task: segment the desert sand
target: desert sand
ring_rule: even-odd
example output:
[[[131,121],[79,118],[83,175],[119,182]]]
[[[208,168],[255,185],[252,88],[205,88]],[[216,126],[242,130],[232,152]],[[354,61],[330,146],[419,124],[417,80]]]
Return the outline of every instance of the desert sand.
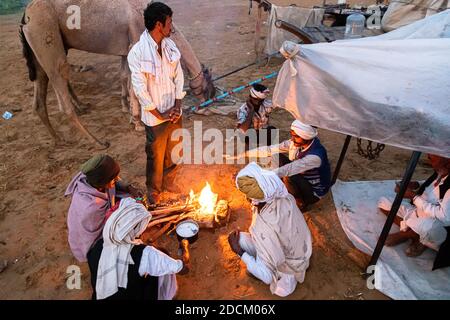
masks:
[[[52,124],[69,144],[57,147],[32,109],[33,84],[29,81],[25,61],[22,57],[18,31],[21,13],[0,16],[0,71],[0,114],[10,110],[15,116],[10,120],[0,119],[0,263],[7,261],[7,266],[0,274],[0,299],[90,299],[91,291],[87,264],[77,262],[72,255],[67,242],[66,218],[70,200],[64,197],[64,191],[82,163],[98,151],[74,128],[59,110],[53,90],[49,89],[48,107]],[[192,270],[187,276],[178,276],[179,286],[178,299],[277,299],[264,284],[247,275],[245,267],[231,251],[226,239],[228,233],[235,228],[247,229],[251,221],[250,206],[234,186],[233,175],[243,166],[207,165],[185,165],[170,174],[166,181],[167,197],[186,195],[192,187],[197,193],[207,180],[220,198],[230,201],[232,212],[229,225],[216,230],[202,230],[198,241],[191,246]],[[70,51],[69,62],[79,66],[92,66],[85,72],[73,72],[71,76],[73,87],[82,101],[91,105],[89,112],[81,116],[81,121],[95,134],[112,142],[107,153],[116,158],[122,167],[121,177],[145,187],[145,169],[144,134],[133,131],[128,115],[122,113],[120,103],[119,57],[96,55],[78,51]],[[173,0],[167,2],[175,11],[174,19],[192,45],[200,60],[218,76],[254,60],[254,32],[256,9],[248,16],[248,0]],[[288,299],[388,299],[377,290],[369,290],[361,274],[369,258],[354,248],[342,231],[330,193],[321,202],[305,215],[313,237],[313,255],[305,280]],[[378,159],[370,161],[359,156],[356,151],[356,140],[353,139],[340,175],[341,180],[369,180],[400,179],[411,152],[387,146]],[[278,70],[283,60],[273,58],[268,64],[253,66],[217,82],[221,88],[231,88]],[[184,127],[192,130],[194,120],[203,122],[203,128],[233,128],[235,121],[233,115],[225,116],[216,115],[208,116],[196,115],[189,120],[184,119]],[[332,166],[336,164],[345,136],[320,129],[320,138],[326,147]],[[271,119],[272,124],[281,129],[281,136],[287,139],[292,116],[284,110],[276,110]],[[71,265],[79,265],[82,271],[81,290],[69,290],[66,286],[66,269]],[[178,244],[175,237],[163,236],[159,242],[175,256]],[[423,156],[413,178],[423,179],[431,172]],[[275,80],[264,82],[273,90]],[[305,1],[301,5],[310,6],[314,1]],[[274,1],[280,4],[291,3],[287,1]],[[191,103],[193,99],[188,97],[185,103]]]

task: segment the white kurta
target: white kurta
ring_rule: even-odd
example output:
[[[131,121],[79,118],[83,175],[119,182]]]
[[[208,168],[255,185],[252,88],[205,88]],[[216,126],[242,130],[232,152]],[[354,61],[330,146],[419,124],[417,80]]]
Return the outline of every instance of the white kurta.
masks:
[[[156,118],[150,111],[156,109],[161,113],[165,112],[174,106],[176,99],[183,99],[186,93],[183,91],[184,81],[184,77],[180,61],[180,54],[174,42],[167,38],[163,39],[161,43],[162,57],[158,52],[158,46],[149,33],[146,30],[141,36],[140,40],[133,46],[128,55],[128,61],[131,72],[131,80],[134,91],[141,105],[142,116],[141,121],[148,126],[155,126],[164,122]]]
[[[443,177],[438,185],[436,180],[429,186],[425,190],[421,196],[416,196],[413,201],[414,206],[404,201],[401,205],[397,215],[404,219],[401,224],[401,230],[406,231],[409,227],[420,236],[421,243],[434,250],[439,250],[440,245],[445,241],[447,234],[445,227],[450,225],[450,191],[447,191],[442,200],[439,199],[439,187],[444,182],[446,177]],[[378,207],[384,210],[390,210],[393,200],[384,197],[378,202]]]
[[[143,251],[139,268],[139,275],[144,276],[147,274],[151,276],[155,276],[159,277],[158,284],[159,289],[158,292],[158,300],[172,300],[177,291],[177,283],[175,274],[181,271],[183,267],[183,262],[172,258],[154,247],[148,246]]]

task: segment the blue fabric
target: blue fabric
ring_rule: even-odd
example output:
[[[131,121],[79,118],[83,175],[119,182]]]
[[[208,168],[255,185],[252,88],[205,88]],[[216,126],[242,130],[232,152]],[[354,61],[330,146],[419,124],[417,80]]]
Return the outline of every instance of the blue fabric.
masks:
[[[299,151],[296,158],[301,159],[308,155],[314,155],[318,156],[321,160],[321,166],[304,172],[302,175],[311,185],[315,194],[320,197],[324,196],[329,190],[331,186],[331,171],[329,162],[326,150],[318,138],[315,138],[310,148],[303,152]]]

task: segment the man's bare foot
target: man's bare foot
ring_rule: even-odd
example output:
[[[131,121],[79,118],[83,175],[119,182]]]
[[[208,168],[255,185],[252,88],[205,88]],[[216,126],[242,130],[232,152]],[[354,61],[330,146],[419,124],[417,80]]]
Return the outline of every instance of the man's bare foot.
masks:
[[[389,234],[386,240],[385,245],[391,247],[391,246],[395,246],[404,242],[405,242],[410,239],[409,233],[400,231],[400,232]]]
[[[406,250],[405,253],[408,257],[417,257],[421,255],[426,249],[426,246],[422,244],[419,240],[413,240],[412,242]]]

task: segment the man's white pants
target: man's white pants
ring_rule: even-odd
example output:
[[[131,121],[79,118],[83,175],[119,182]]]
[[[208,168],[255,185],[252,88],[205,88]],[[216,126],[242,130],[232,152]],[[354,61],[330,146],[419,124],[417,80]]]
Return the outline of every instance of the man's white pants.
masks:
[[[446,240],[447,232],[442,222],[437,219],[428,217],[414,206],[408,203],[403,202],[398,211],[397,215],[403,219],[399,228],[403,231],[407,231],[409,227],[420,236],[420,242],[431,249],[438,251],[441,244]],[[385,197],[381,197],[378,203],[378,207],[383,210],[390,211],[393,202],[394,201]]]

